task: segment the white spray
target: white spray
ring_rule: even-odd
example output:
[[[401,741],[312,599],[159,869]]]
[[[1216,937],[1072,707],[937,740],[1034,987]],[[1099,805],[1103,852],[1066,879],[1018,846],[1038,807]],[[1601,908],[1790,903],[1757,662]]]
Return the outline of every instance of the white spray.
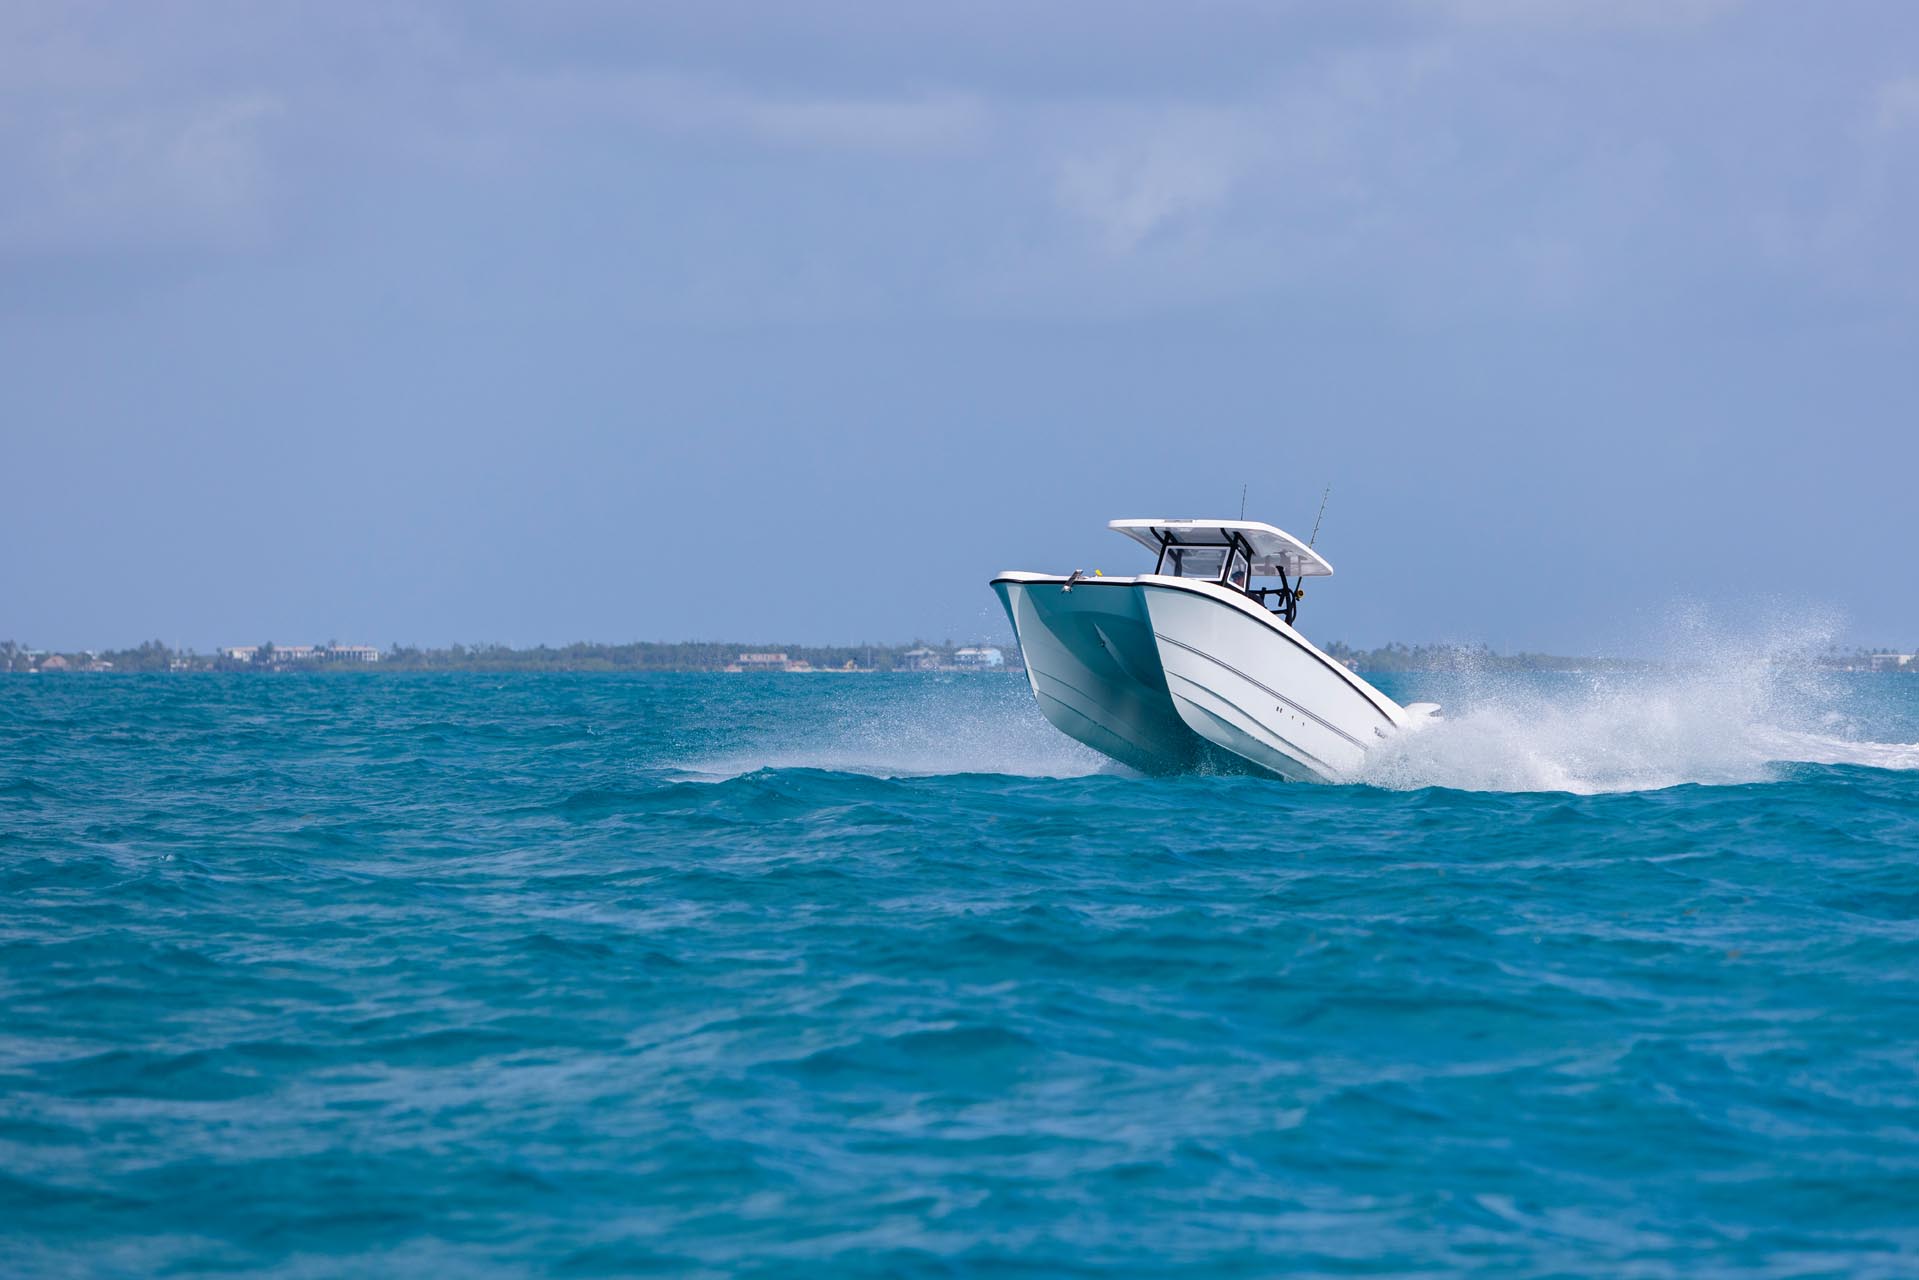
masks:
[[[1757,637],[1736,638],[1714,631],[1697,611],[1681,620],[1664,660],[1648,671],[1539,676],[1463,671],[1450,694],[1445,715],[1421,731],[1405,734],[1374,751],[1362,780],[1397,790],[1433,786],[1464,790],[1600,792],[1654,789],[1684,784],[1734,784],[1770,780],[1788,763],[1857,764],[1899,769],[1919,768],[1919,745],[1860,740],[1857,716],[1848,712],[1845,683],[1814,663],[1833,631],[1829,623],[1807,622]]]

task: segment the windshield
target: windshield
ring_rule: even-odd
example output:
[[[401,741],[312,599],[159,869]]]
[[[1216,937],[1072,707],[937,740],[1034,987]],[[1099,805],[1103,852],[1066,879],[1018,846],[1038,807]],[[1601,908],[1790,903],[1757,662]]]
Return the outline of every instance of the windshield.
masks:
[[[1228,548],[1218,546],[1204,547],[1168,546],[1159,571],[1162,575],[1218,581],[1221,577]]]

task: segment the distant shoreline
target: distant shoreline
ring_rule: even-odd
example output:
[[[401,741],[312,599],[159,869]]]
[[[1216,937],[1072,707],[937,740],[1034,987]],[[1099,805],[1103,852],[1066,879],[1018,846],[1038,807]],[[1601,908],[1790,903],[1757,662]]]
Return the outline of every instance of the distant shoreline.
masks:
[[[380,673],[434,671],[507,672],[635,672],[818,673],[963,672],[1024,674],[1017,649],[986,643],[823,646],[690,642],[578,643],[562,646],[453,645],[437,648],[395,645],[383,650],[367,645],[267,643],[225,647],[211,654],[173,648],[157,640],[126,650],[43,651],[11,641],[0,641],[0,674],[78,674],[343,672]]]
[[[1024,675],[1017,646],[986,643],[823,646],[690,642],[578,643],[562,646],[453,645],[441,648],[395,645],[383,651],[367,645],[234,646],[208,655],[151,641],[129,650],[44,651],[11,641],[0,641],[0,674],[280,673],[289,672],[559,672],[584,673],[691,672],[742,674],[869,674],[933,672]],[[1533,671],[1586,672],[1645,672],[1672,665],[1648,660],[1520,652],[1503,655],[1483,646],[1390,644],[1365,651],[1337,641],[1322,646],[1327,655],[1364,674]],[[1829,670],[1919,673],[1919,655],[1856,648],[1807,657],[1804,664]]]

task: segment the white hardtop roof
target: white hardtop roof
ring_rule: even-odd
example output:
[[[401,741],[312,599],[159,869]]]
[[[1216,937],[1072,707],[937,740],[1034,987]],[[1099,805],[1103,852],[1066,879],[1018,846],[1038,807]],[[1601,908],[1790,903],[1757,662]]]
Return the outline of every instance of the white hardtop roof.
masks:
[[[1308,545],[1275,526],[1257,521],[1161,518],[1112,520],[1108,525],[1158,554],[1163,542],[1179,545],[1223,545],[1235,533],[1249,544],[1254,555],[1253,573],[1270,576],[1283,572],[1290,577],[1331,576],[1334,568]]]

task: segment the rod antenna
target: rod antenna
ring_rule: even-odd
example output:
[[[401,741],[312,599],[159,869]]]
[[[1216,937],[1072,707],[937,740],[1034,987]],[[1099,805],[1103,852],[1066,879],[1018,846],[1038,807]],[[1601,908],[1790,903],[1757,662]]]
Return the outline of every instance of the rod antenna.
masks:
[[[1330,485],[1327,485],[1322,495],[1322,499],[1309,542],[1309,549],[1315,545],[1317,535],[1323,518],[1330,492]]]
[[[1245,517],[1247,490],[1247,484],[1242,484],[1242,497],[1240,509],[1240,518],[1242,521]]]

